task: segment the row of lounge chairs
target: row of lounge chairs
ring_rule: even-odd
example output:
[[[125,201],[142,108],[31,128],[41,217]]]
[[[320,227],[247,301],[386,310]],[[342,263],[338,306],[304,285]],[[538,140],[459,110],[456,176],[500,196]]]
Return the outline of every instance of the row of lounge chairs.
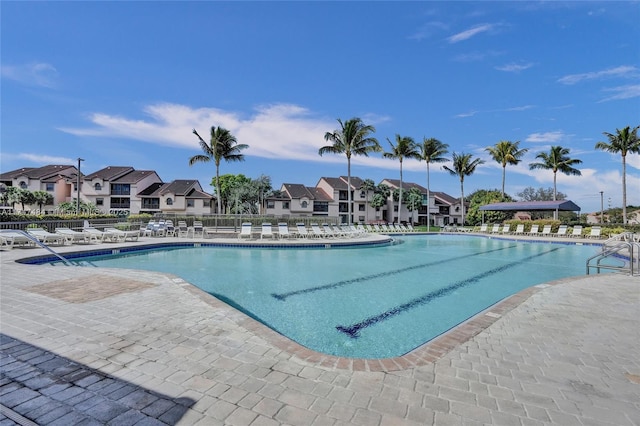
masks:
[[[47,245],[59,246],[75,244],[84,244],[108,242],[114,242],[137,241],[140,235],[140,231],[136,230],[132,231],[126,231],[117,229],[113,227],[107,227],[101,230],[91,226],[84,226],[80,232],[66,227],[55,228],[55,232],[50,232],[42,228],[26,228],[27,235],[21,232],[8,230],[3,231],[0,235],[0,241],[2,248],[9,249],[16,247],[31,247],[36,245],[35,239],[40,243]]]
[[[238,235],[238,239],[249,239],[253,238],[259,234],[260,239],[270,238],[275,239],[301,238],[310,239],[314,238],[318,239],[331,238],[352,238],[359,237],[365,234],[366,232],[359,230],[354,226],[336,226],[325,223],[321,225],[317,224],[311,224],[309,228],[303,223],[297,223],[294,229],[290,230],[287,223],[278,223],[275,233],[271,223],[262,223],[259,231],[254,231],[253,224],[246,222],[242,224],[240,233]]]
[[[553,237],[593,238],[601,238],[601,226],[593,226],[589,234],[583,234],[583,228],[581,225],[577,225],[572,228],[570,234],[568,225],[560,225],[556,233],[552,233],[552,225],[544,225],[541,231],[539,224],[531,224],[531,228],[528,232],[524,232],[525,224],[518,224],[515,230],[511,231],[509,223],[504,225],[494,224],[490,230],[487,224],[482,224],[478,231],[482,233],[534,236]]]

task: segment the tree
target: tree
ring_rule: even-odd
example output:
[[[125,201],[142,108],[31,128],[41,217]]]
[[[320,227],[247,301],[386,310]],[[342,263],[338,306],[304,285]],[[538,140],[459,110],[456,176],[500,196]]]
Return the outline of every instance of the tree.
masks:
[[[395,146],[387,137],[387,140],[391,147],[391,151],[383,153],[383,158],[398,159],[400,163],[400,175],[399,196],[398,217],[397,220],[399,225],[401,221],[402,194],[403,172],[403,158],[409,158],[420,159],[420,154],[418,150],[419,149],[413,138],[396,134],[395,137]]]
[[[216,190],[219,190],[219,167],[221,161],[231,162],[244,161],[244,155],[240,152],[249,146],[245,144],[238,144],[236,139],[229,130],[219,127],[212,126],[210,132],[210,143],[205,142],[194,128],[192,132],[198,137],[201,148],[204,154],[200,154],[193,156],[189,159],[189,165],[191,166],[196,163],[201,162],[208,162],[213,161],[216,167]],[[218,214],[221,214],[221,199],[220,194],[217,194]]]
[[[486,150],[492,157],[495,161],[501,164],[503,169],[502,174],[502,188],[501,193],[504,198],[505,192],[505,184],[506,168],[507,164],[516,165],[520,162],[521,157],[529,150],[525,148],[519,150],[519,141],[514,142],[503,140],[497,143],[493,146],[485,148]]]
[[[515,194],[523,201],[548,201],[553,200],[554,189],[550,187],[546,188],[539,187],[541,188],[526,187],[522,192]],[[557,200],[562,200],[566,199],[566,195],[558,191],[556,195]]]
[[[442,163],[449,160],[443,156],[448,153],[448,144],[443,143],[437,139],[433,138],[424,138],[421,146],[420,147],[420,160],[425,161],[427,166],[427,230],[429,229],[430,223],[430,163]]]
[[[243,185],[251,182],[251,179],[243,174],[227,174],[219,176],[219,187],[213,182],[213,186],[216,187],[216,192],[221,200],[221,204],[224,208],[218,213],[228,213],[230,209],[236,202],[236,189]]]
[[[485,205],[498,202],[508,202],[515,201],[512,197],[507,194],[503,195],[499,189],[489,190],[479,189],[468,195],[468,200],[469,206],[466,217],[469,224],[474,225],[482,223],[484,218],[484,223],[501,223],[512,217],[512,212],[498,211],[480,211],[479,208]]]
[[[20,193],[24,190],[18,187],[10,186],[6,188],[5,197],[6,203],[9,204],[15,211],[15,204],[21,201],[21,197]]]
[[[320,156],[328,153],[335,154],[345,154],[347,158],[348,172],[347,190],[348,196],[348,224],[352,223],[351,171],[351,157],[354,155],[360,155],[367,156],[373,152],[378,152],[382,150],[376,138],[369,136],[375,132],[375,127],[369,125],[365,125],[360,118],[351,118],[343,123],[340,119],[336,119],[340,125],[340,129],[325,133],[324,140],[333,144],[321,147],[318,152]]]
[[[597,142],[594,148],[612,153],[620,153],[622,158],[622,192],[623,196],[622,205],[623,224],[627,225],[627,215],[626,176],[626,157],[627,153],[633,153],[640,154],[640,140],[638,137],[637,132],[640,127],[639,125],[632,129],[628,126],[622,129],[616,129],[616,135],[606,132],[602,133],[608,138],[609,142]]]
[[[570,149],[559,146],[552,146],[548,153],[544,152],[539,153],[535,158],[543,160],[541,162],[531,163],[529,165],[530,170],[540,169],[553,170],[554,180],[553,202],[557,200],[557,172],[559,171],[566,175],[570,175],[581,176],[581,171],[573,167],[574,165],[582,163],[582,160],[569,158],[568,156]],[[554,219],[558,219],[556,213],[554,213]]]
[[[53,204],[54,200],[54,197],[49,193],[45,191],[35,191],[33,192],[34,202],[39,205],[38,206],[41,213],[42,212],[43,206]]]
[[[422,194],[419,189],[414,187],[409,190],[405,199],[406,201],[407,209],[412,212],[419,209],[422,204],[423,200]]]
[[[461,196],[460,200],[461,204],[462,222],[463,226],[465,222],[464,188],[464,178],[473,174],[478,165],[484,164],[484,161],[479,158],[474,159],[472,154],[464,154],[466,153],[456,154],[454,151],[452,158],[452,167],[444,166],[442,167],[452,175],[459,177],[461,189]]]
[[[377,210],[382,207],[386,205],[388,197],[391,193],[390,188],[384,184],[380,184],[375,187],[374,192],[374,196],[372,197],[371,206]]]
[[[35,203],[35,198],[32,192],[28,190],[21,190],[19,194],[19,201],[21,204],[23,213],[25,210],[25,205],[31,205]]]

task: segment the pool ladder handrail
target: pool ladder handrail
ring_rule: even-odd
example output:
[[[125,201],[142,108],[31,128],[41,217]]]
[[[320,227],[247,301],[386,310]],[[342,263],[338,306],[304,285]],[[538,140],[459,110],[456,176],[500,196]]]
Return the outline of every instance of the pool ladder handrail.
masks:
[[[627,232],[613,236],[603,243],[601,252],[587,259],[586,264],[586,274],[590,274],[590,268],[596,268],[599,274],[601,269],[605,269],[627,273],[632,276],[640,275],[640,242],[635,234],[631,232]],[[601,263],[604,259],[618,255],[622,259],[626,262],[623,266],[609,265],[602,265]],[[597,261],[595,265],[590,264],[593,260]],[[620,252],[626,251],[625,254]]]
[[[72,264],[64,257],[39,240],[38,238],[27,232],[22,230],[12,230],[6,229],[4,230],[0,230],[0,234],[3,233],[7,233],[11,232],[18,233],[24,236],[40,247],[45,249],[58,258],[67,266],[72,266]]]

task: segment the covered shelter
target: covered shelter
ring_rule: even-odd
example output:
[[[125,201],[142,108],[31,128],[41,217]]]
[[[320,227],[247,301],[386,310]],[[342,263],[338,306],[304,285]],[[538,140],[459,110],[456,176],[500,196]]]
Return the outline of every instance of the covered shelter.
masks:
[[[487,204],[478,208],[481,211],[554,211],[556,219],[559,211],[580,211],[580,207],[571,201],[569,200],[558,200],[554,201],[534,201],[512,202],[504,202]],[[484,223],[484,212],[482,222]]]

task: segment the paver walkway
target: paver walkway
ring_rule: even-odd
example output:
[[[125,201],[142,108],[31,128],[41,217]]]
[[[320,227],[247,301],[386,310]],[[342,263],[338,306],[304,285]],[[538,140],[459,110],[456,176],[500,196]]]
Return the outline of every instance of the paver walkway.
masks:
[[[579,277],[544,287],[482,331],[433,362],[389,371],[360,371],[349,364],[347,369],[302,359],[294,352],[273,343],[260,327],[249,327],[246,316],[196,291],[176,277],[150,272],[20,265],[12,260],[25,254],[22,250],[0,253],[0,329],[1,337],[0,425],[37,423],[52,425],[89,424],[278,425],[462,425],[485,424],[526,425],[640,425],[640,279],[616,275]]]

